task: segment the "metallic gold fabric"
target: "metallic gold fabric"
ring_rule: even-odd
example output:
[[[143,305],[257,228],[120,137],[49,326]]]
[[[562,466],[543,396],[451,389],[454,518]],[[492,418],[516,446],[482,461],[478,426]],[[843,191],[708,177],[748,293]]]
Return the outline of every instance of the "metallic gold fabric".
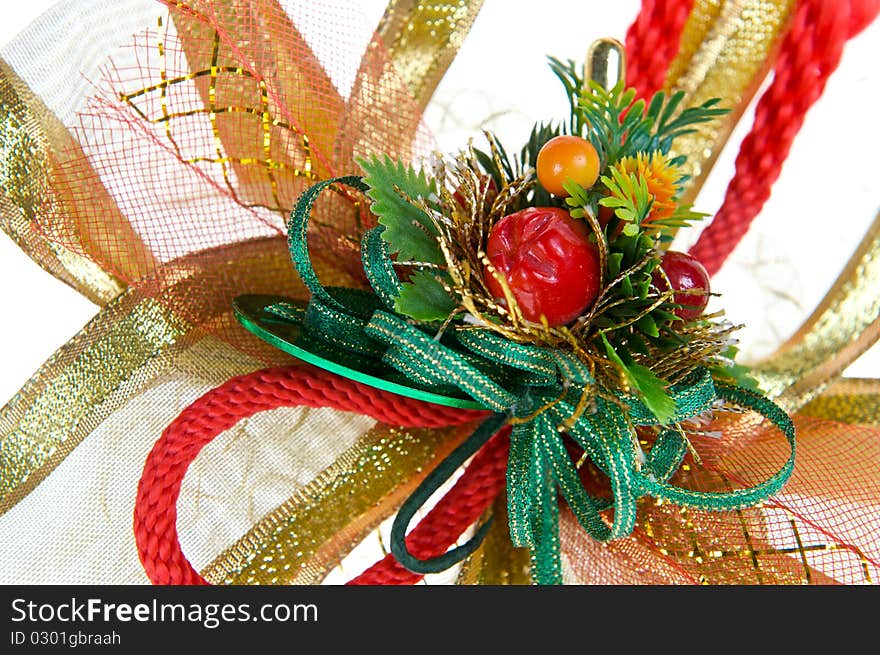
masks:
[[[127,394],[135,392],[138,387],[130,383],[136,377],[143,381],[162,367],[161,358],[188,328],[188,324],[153,299],[134,300],[134,294],[125,294],[110,305],[78,335],[53,357],[41,373],[34,377],[0,413],[0,456],[2,463],[0,474],[0,514],[5,512],[29,492],[65,458],[94,427],[93,415],[97,407],[121,406]]]
[[[202,572],[203,578],[215,584],[314,584],[320,582],[333,567],[382,520],[392,514],[423,477],[468,434],[470,426],[431,430],[400,429],[379,424],[364,436],[313,481],[260,521],[257,525]]]
[[[514,548],[510,538],[507,516],[507,498],[503,492],[495,500],[483,521],[493,516],[493,523],[486,537],[477,550],[462,563],[457,582],[458,584],[479,585],[522,585],[531,584],[530,565],[530,554],[528,548]]]
[[[776,353],[758,366],[756,374],[764,389],[772,395],[785,407],[791,410],[797,409],[820,393],[825,386],[877,340],[880,333],[880,216],[878,215],[850,260],[820,304],[793,337],[781,346]]]
[[[880,428],[880,379],[871,379],[838,378],[824,391],[800,409],[801,415],[849,423],[868,425]]]
[[[723,99],[723,106],[733,109],[728,116],[701,126],[692,134],[682,136],[675,143],[674,154],[687,156],[688,160],[682,171],[691,175],[682,198],[689,203],[693,201],[731,133],[772,64],[772,54],[784,32],[795,0],[695,0],[682,35],[679,54],[671,65],[663,88],[670,92],[685,91],[683,106],[695,105],[716,97]]]
[[[70,153],[78,150],[76,142],[55,117],[4,61],[0,58],[0,148],[4,153],[0,166],[0,227],[15,240],[23,250],[45,269],[96,303],[106,304],[124,289],[124,284],[92,259],[47,238],[37,227],[39,223],[51,220],[51,216],[73,211],[69,203],[77,203],[76,197],[59,192],[63,185],[55,177],[63,175],[64,158],[74,159]],[[84,163],[77,172],[85,186],[96,174]],[[107,221],[121,221],[108,197]]]
[[[482,6],[484,0],[391,0],[378,27],[378,33],[387,48],[391,62],[411,92],[419,108],[424,109],[462,43]]]
[[[217,148],[213,158],[224,170],[224,180],[232,186],[226,167],[236,175],[235,191],[242,201],[286,212],[292,203],[290,188],[283,178],[294,177],[317,180],[331,175],[332,162],[311,152],[331,153],[345,105],[327,74],[280,4],[272,0],[213,3],[191,0],[170,6],[170,15],[190,67],[189,75],[196,85],[204,107],[210,114]],[[288,35],[286,39],[250,38],[252,33],[267,34],[270,29]],[[162,103],[163,113],[152,120],[177,121],[175,114],[164,111],[167,105]],[[173,90],[169,88],[162,92],[170,96]],[[252,64],[242,67],[242,59]],[[168,82],[169,86],[178,82],[174,79]]]
[[[640,505],[636,530],[631,537],[604,544],[585,538],[570,512],[562,512],[561,537],[568,582],[607,584],[875,584],[880,574],[880,543],[876,538],[876,518],[880,509],[880,484],[875,473],[880,462],[879,429],[797,416],[798,466],[784,490],[760,506],[733,512],[704,512],[647,500]],[[730,426],[722,441],[702,438],[695,444],[705,459],[700,467],[689,461],[676,476],[676,484],[721,492],[741,485],[760,469],[770,469],[781,455],[774,435],[747,422],[740,427]]]
[[[246,210],[267,207],[279,213],[279,226],[298,189],[339,166],[352,167],[351,152],[373,151],[386,144],[396,156],[408,156],[420,113],[410,97],[408,114],[400,99],[410,94],[399,79],[376,66],[388,54],[373,46],[372,65],[361,69],[361,92],[345,103],[279,3],[269,0],[210,3],[169,1],[167,14],[159,10],[154,30],[134,46],[149,50],[143,69],[112,69],[100,83],[113,85],[116,98],[102,97],[90,107],[93,132],[80,132],[86,143],[82,148],[4,63],[1,68],[4,227],[45,267],[98,302],[108,302],[132,281],[138,286],[115,301],[37,373],[0,416],[2,514],[23,498],[114,410],[122,411],[127,400],[208,333],[229,341],[267,365],[290,359],[245,335],[231,318],[231,296],[246,290],[301,295],[282,237],[254,238],[254,232],[242,232],[241,241],[158,263],[149,248],[172,255],[193,229],[186,223],[204,208],[212,211],[225,193]],[[134,156],[161,139],[165,144],[142,158],[139,179],[160,178],[165,197],[139,207],[143,214],[126,219],[103,186],[105,178],[126,173],[114,156],[130,150]],[[435,455],[455,443],[447,430],[420,439],[403,433],[392,436],[386,455],[401,458],[401,468],[382,470],[382,513],[394,510],[387,503],[401,500],[392,489],[403,475],[423,466],[426,443]],[[439,61],[429,70],[439,78],[460,43],[465,17],[454,11],[453,24],[431,32],[438,42],[433,51]],[[340,197],[318,211],[332,234],[351,234],[351,200]],[[343,270],[351,258],[325,252],[322,276],[325,283],[357,287],[360,281]],[[154,231],[150,213],[174,211],[176,224],[146,247],[131,227]],[[173,188],[183,166],[201,170],[202,179],[222,179],[218,195],[212,186]],[[202,137],[192,138],[199,114],[207,116],[213,131],[208,152],[192,152]],[[116,193],[133,200],[137,181],[130,178]],[[127,129],[136,138],[123,144],[104,137],[123,135]],[[241,221],[225,210],[213,220]],[[216,231],[227,240],[240,234],[236,231]],[[214,206],[200,199],[200,195],[215,197]],[[390,105],[374,106],[377,98],[386,98]],[[387,17],[394,20],[397,10],[392,5]],[[160,160],[170,152],[178,161]]]
[[[239,291],[303,295],[290,267],[281,228],[288,200],[310,180],[352,165],[352,156],[380,150],[406,158],[419,138],[418,118],[482,3],[392,1],[380,30],[384,45],[374,38],[347,99],[330,83],[298,31],[275,1],[168,2],[140,50],[150,64],[119,81],[119,121],[99,123],[106,116],[95,109],[95,134],[137,133],[131,142],[103,143],[92,134],[71,137],[5,65],[0,64],[1,137],[18,168],[2,168],[4,226],[40,264],[99,303],[107,303],[130,282],[136,282],[47,363],[0,415],[0,514],[7,513],[79,444],[117,416],[135,424],[144,405],[127,405],[167,371],[211,380],[290,360],[249,337],[230,317],[230,300]],[[684,511],[668,505],[642,504],[636,535],[613,545],[586,541],[570,514],[563,511],[561,533],[567,582],[650,582],[759,583],[878,582],[880,553],[871,529],[877,513],[877,381],[835,383],[805,407],[798,423],[802,456],[792,482],[770,506],[721,515]],[[379,523],[465,431],[397,431],[378,425],[264,519],[204,570],[216,582],[316,582]],[[687,90],[693,103],[718,94],[742,111],[763,76],[793,2],[697,0],[666,88]],[[877,303],[878,231],[876,222],[862,247],[812,319],[760,372],[793,408],[810,398],[877,336]],[[775,464],[777,440],[753,433],[738,435],[746,447],[726,450],[707,439],[697,445],[709,466],[708,487],[740,484]],[[464,567],[460,582],[528,583],[522,552],[510,548],[500,503],[489,539]],[[318,212],[331,235],[321,280],[328,284],[358,285],[347,264],[358,263],[350,242],[360,216],[357,205],[341,195]],[[104,187],[129,144],[139,147],[131,156],[164,204],[129,216],[119,205],[135,184],[112,197]],[[722,127],[678,146],[699,164],[689,194],[694,195],[738,117],[737,111]],[[693,484],[701,473],[692,464],[680,481]],[[180,241],[213,238],[177,253]],[[145,245],[138,235],[153,231],[163,237]],[[215,225],[210,231],[198,221],[206,212]]]

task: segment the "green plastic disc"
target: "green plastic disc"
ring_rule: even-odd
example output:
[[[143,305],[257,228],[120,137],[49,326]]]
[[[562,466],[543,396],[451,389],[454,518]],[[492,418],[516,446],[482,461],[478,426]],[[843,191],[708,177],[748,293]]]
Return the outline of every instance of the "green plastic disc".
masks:
[[[311,351],[299,340],[300,328],[266,311],[266,307],[282,302],[306,308],[307,302],[285,297],[253,294],[238,296],[233,300],[233,308],[236,319],[249,331],[271,345],[308,363],[348,379],[385,391],[427,402],[464,409],[486,409],[469,397],[443,395],[401,382],[393,381],[382,375],[390,376],[395,374],[394,370],[378,363],[376,367],[362,370],[328,359],[324,355]]]

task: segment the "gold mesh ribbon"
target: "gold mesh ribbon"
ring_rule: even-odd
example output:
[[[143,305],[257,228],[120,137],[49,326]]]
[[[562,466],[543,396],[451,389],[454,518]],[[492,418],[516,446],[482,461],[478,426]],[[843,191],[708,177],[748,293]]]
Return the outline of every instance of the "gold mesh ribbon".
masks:
[[[821,418],[847,423],[868,425],[880,428],[880,379],[870,379],[838,378],[820,395],[801,408],[800,413],[806,416]]]
[[[236,343],[249,356],[216,363],[214,373],[228,376],[289,359],[243,334],[229,315],[230,300],[238,291],[303,294],[292,274],[279,226],[294,196],[313,179],[350,170],[353,156],[380,151],[407,158],[418,135],[419,116],[474,19],[482,2],[391,2],[346,100],[336,91],[314,57],[304,56],[302,37],[278,3],[267,0],[212,2],[168,2],[168,14],[158,21],[153,85],[128,90],[119,97],[176,157],[220,190],[224,198],[265,218],[267,229],[221,247],[160,258],[139,238],[76,141],[8,68],[0,64],[2,139],[17,167],[3,169],[3,227],[43,266],[96,301],[107,303],[132,281],[138,284],[113,302],[40,370],[0,415],[0,514],[22,499],[94,428],[210,336]],[[761,368],[762,376],[791,408],[811,399],[798,423],[803,453],[794,479],[773,505],[720,516],[643,503],[638,530],[630,539],[605,545],[584,540],[570,515],[563,511],[561,534],[567,580],[583,582],[876,582],[880,553],[866,536],[877,513],[877,381],[839,382],[816,394],[877,337],[877,299],[878,228],[876,223],[824,302],[793,339]],[[397,431],[378,425],[208,566],[204,574],[214,582],[316,582],[395,508],[410,487],[463,434],[459,431]],[[665,87],[685,90],[693,103],[719,94],[734,103],[737,111],[722,125],[676,143],[693,164],[692,198],[766,71],[794,2],[696,0]],[[340,195],[318,211],[329,253],[321,274],[327,284],[358,285],[349,268],[361,216],[358,206]],[[461,570],[460,583],[527,583],[523,553],[510,547],[501,504],[496,503],[494,531]],[[740,435],[746,446],[705,458],[716,469],[705,479],[696,466],[685,467],[682,481],[722,489],[774,462],[774,441]],[[193,153],[178,136],[200,115],[209,117],[208,149]],[[378,443],[393,465],[380,471],[372,450]],[[82,230],[56,231],[71,224],[64,216],[86,216]],[[848,472],[840,479],[827,475],[828,460]],[[187,109],[179,104],[189,84],[196,94]],[[173,25],[177,41],[165,38]],[[344,501],[358,488],[356,502]]]
[[[483,4],[482,0],[427,1],[409,0],[391,0],[378,27],[378,32],[388,50],[390,60],[414,97],[420,109],[425,108],[448,67],[454,58]]]
[[[405,430],[378,424],[314,480],[274,511],[259,521],[244,537],[222,554],[201,573],[212,584],[318,584],[346,555],[399,506],[426,474],[472,430],[473,426],[428,430]]]
[[[23,250],[45,269],[96,303],[105,304],[118,295],[126,286],[111,270],[124,270],[135,275],[142,273],[138,257],[148,257],[143,246],[106,192],[97,194],[84,207],[82,198],[91,195],[87,190],[104,189],[94,170],[89,166],[75,140],[45,105],[26,86],[6,63],[0,58],[0,142],[4,155],[0,163],[0,227],[15,240]],[[107,244],[87,230],[75,236],[85,250],[91,247],[88,253],[78,252],[46,237],[37,227],[66,215],[86,214],[99,211],[119,239],[112,250],[105,249]]]
[[[104,187],[100,174],[110,172],[114,163],[102,158],[101,142],[88,143],[97,171],[80,145],[5,63],[0,62],[0,135],[3,141],[3,227],[44,267],[97,302],[107,303],[131,282],[137,285],[113,302],[46,364],[0,414],[0,515],[21,500],[112,412],[120,410],[164,370],[181,361],[209,335],[227,339],[252,357],[217,366],[226,376],[251,371],[257,364],[289,363],[291,359],[249,337],[231,319],[231,297],[244,291],[303,296],[303,290],[293,273],[283,236],[247,237],[236,243],[178,257],[160,264],[152,252],[165,243],[144,244]],[[110,99],[133,113],[147,128],[145,139],[163,139],[163,148],[208,181],[205,189],[219,189],[241,208],[277,212],[279,226],[299,190],[317,178],[354,167],[352,156],[381,150],[409,158],[421,109],[459,46],[480,3],[458,2],[447,11],[441,3],[391,5],[382,24],[401,62],[417,47],[437,59],[424,73],[433,77],[421,86],[412,70],[406,82],[420,93],[416,103],[376,37],[359,71],[351,98],[344,102],[279,3],[269,0],[211,3],[195,1],[167,3],[169,14],[159,17],[147,46],[154,50],[149,83]],[[378,428],[361,440],[361,460],[348,453],[340,462],[361,462],[361,472],[378,471],[360,503],[349,503],[364,516],[339,514],[339,530],[352,523],[355,536],[389,512],[436,456],[454,445],[459,431],[413,432]],[[350,241],[361,215],[356,204],[341,196],[319,209],[330,250],[320,272],[325,283],[355,287],[361,282],[346,272],[353,259]],[[211,131],[209,150],[192,152],[192,121],[207,116]],[[439,21],[416,42],[407,37],[409,20],[422,20],[427,10]],[[380,442],[397,465],[393,470],[372,458]],[[317,580],[316,550],[302,578]],[[128,80],[113,78],[109,82],[122,89]],[[106,109],[106,97],[90,109]],[[283,509],[270,515],[280,522]],[[316,482],[308,491],[314,501]]]
[[[570,582],[613,584],[830,584],[834,583],[873,584],[880,580],[880,543],[876,538],[876,518],[880,509],[880,484],[876,472],[880,463],[880,429],[797,416],[796,420],[798,439],[798,464],[790,481],[778,495],[760,506],[732,512],[703,512],[645,499],[640,506],[636,530],[631,537],[602,545],[585,537],[570,512],[562,513],[561,539]],[[696,447],[705,458],[701,467],[688,463],[676,476],[676,484],[721,492],[736,487],[784,456],[770,433],[746,426],[725,431],[724,444],[697,438]]]
[[[491,516],[494,520],[485,538],[476,551],[463,562],[457,580],[457,584],[476,585],[522,585],[531,584],[530,565],[530,551],[526,548],[514,548],[510,536],[507,517],[507,501],[506,494],[502,493],[495,499],[484,520]]]

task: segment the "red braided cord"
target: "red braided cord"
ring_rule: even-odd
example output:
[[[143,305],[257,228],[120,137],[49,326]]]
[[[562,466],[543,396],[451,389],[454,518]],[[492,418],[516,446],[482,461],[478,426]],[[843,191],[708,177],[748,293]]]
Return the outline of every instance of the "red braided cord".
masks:
[[[670,65],[678,52],[682,32],[694,0],[642,0],[642,8],[626,34],[627,76],[627,84],[636,88],[642,97],[650,97],[661,88]]]
[[[442,555],[465,530],[479,518],[504,486],[509,445],[510,427],[505,427],[490,440],[474,457],[468,467],[453,487],[409,534],[406,541],[409,551],[421,560]],[[422,579],[422,575],[411,572],[398,563],[392,554],[388,555],[347,584],[354,585],[394,585],[413,584]]]
[[[811,105],[821,96],[829,76],[838,66],[846,40],[869,24],[880,8],[879,0],[855,0],[832,2],[825,0],[800,0],[792,24],[782,43],[774,71],[774,80],[757,105],[753,128],[742,143],[736,162],[736,173],[728,187],[722,207],[691,250],[692,254],[704,264],[710,275],[717,272],[725,260],[746,233],[752,221],[769,197],[772,185],[779,176],[783,163]]]
[[[286,406],[326,407],[364,414],[386,423],[411,427],[437,427],[459,424],[478,418],[483,412],[456,409],[422,402],[372,388],[312,368],[273,368],[233,378],[202,396],[183,411],[166,429],[148,456],[139,485],[134,514],[134,532],[141,561],[149,578],[156,584],[206,584],[181,551],[176,528],[176,503],[186,470],[202,448],[215,437],[241,420],[258,412]],[[436,537],[444,543],[448,536],[444,533]]]

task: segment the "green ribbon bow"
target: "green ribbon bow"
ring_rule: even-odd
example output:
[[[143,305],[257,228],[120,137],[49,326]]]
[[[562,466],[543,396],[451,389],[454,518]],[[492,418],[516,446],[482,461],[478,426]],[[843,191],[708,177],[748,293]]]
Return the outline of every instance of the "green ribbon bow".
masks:
[[[635,524],[638,499],[647,495],[693,508],[722,511],[741,509],[758,503],[778,491],[792,474],[795,455],[795,429],[789,415],[765,397],[743,388],[715,384],[707,370],[699,369],[669,391],[677,406],[669,426],[709,411],[718,398],[762,414],[780,429],[790,445],[791,455],[778,472],[760,484],[745,489],[721,493],[691,491],[667,483],[686,454],[686,442],[679,429],[663,428],[649,453],[645,456],[634,439],[634,426],[658,424],[652,412],[635,396],[617,395],[613,401],[592,393],[593,405],[585,412],[581,402],[596,385],[585,363],[565,351],[514,343],[486,329],[451,326],[439,340],[393,310],[400,286],[381,227],[369,230],[362,239],[362,263],[373,292],[322,286],[312,266],[307,245],[307,231],[312,205],[320,193],[335,182],[363,192],[369,190],[359,176],[333,178],[313,186],[300,197],[289,222],[289,247],[296,270],[313,295],[306,309],[282,301],[266,309],[276,317],[301,326],[300,344],[330,360],[356,367],[387,366],[387,376],[440,394],[463,393],[494,413],[460,446],[433,470],[402,506],[392,528],[392,552],[403,566],[420,574],[442,571],[472,553],[484,538],[488,522],[466,543],[430,560],[419,560],[408,551],[405,540],[408,525],[419,508],[452,474],[507,422],[513,423],[506,483],[510,534],[514,546],[531,549],[533,581],[540,584],[562,583],[558,528],[559,492],[581,525],[595,540],[606,541],[630,535]],[[613,500],[595,498],[586,491],[562,439],[566,433],[609,478]],[[613,508],[613,520],[609,523],[602,513]]]

